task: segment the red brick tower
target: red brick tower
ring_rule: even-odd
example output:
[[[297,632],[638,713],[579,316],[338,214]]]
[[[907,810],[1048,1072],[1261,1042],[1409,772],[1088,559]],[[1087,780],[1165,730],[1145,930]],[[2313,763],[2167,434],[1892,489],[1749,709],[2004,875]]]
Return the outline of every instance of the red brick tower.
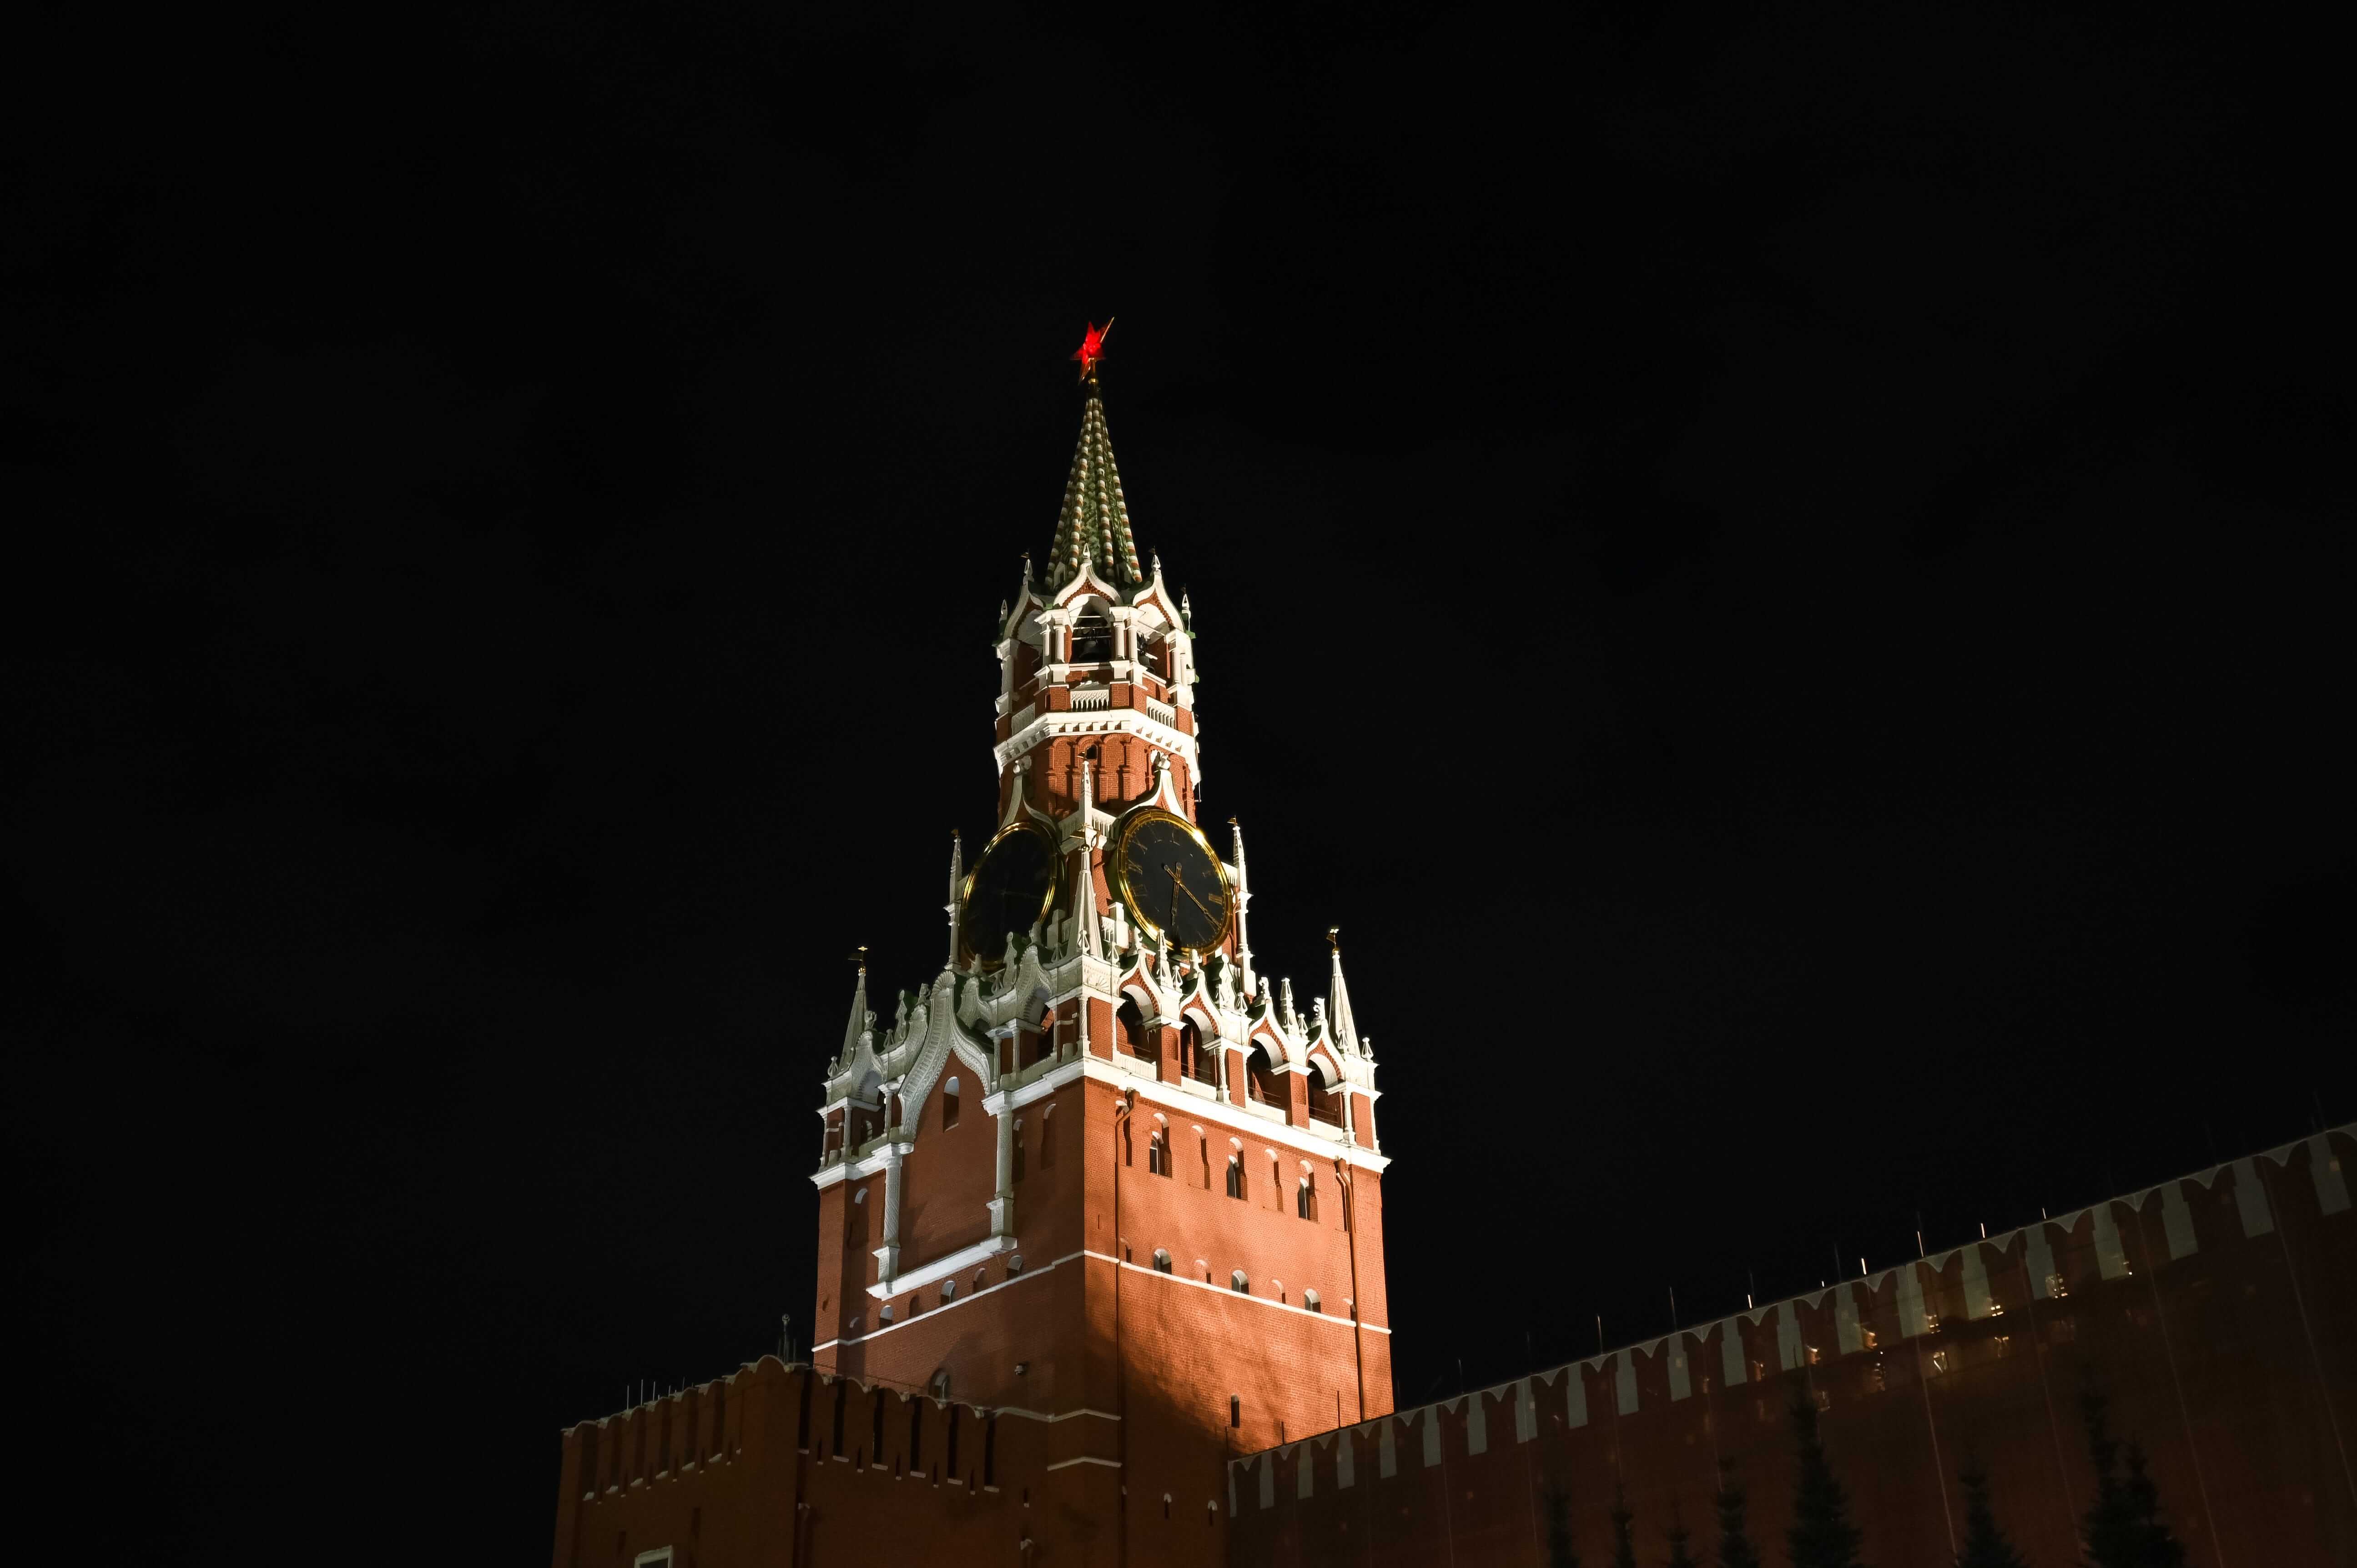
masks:
[[[1337,947],[1325,995],[1301,1015],[1288,982],[1272,985],[1255,972],[1244,929],[1250,896],[1240,831],[1221,856],[1194,821],[1200,767],[1189,607],[1136,553],[1095,378],[1100,333],[1082,350],[1084,416],[1044,582],[1029,568],[999,624],[998,826],[968,873],[952,846],[946,965],[924,990],[902,993],[888,1026],[870,1010],[865,966],[824,1090],[814,1361],[820,1369],[914,1388],[1048,1423],[1052,1494],[1035,1500],[1042,1545],[1061,1537],[1093,1562],[1203,1562],[1226,1535],[1223,1459],[1392,1410],[1372,1051],[1355,1028]]]

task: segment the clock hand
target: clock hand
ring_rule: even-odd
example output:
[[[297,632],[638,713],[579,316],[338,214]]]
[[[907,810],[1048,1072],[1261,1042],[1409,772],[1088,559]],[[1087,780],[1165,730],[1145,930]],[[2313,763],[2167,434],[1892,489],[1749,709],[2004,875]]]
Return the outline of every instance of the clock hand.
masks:
[[[1185,893],[1189,901],[1209,918],[1216,918],[1215,913],[1185,886],[1182,875],[1175,865],[1166,865],[1163,868],[1171,878],[1177,891]],[[1176,902],[1174,897],[1173,908],[1175,916]]]

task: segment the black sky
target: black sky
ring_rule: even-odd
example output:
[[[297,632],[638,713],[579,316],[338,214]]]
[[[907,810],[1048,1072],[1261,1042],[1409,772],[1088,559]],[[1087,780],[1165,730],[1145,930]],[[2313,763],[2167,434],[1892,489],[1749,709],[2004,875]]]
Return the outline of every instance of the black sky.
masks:
[[[2350,341],[2335,48],[2242,12],[1792,7],[1737,23],[1620,6],[1532,33],[1520,11],[1170,9],[1117,37],[1103,16],[484,5],[151,17],[54,13],[19,33],[0,192],[0,506],[6,510],[6,1012],[25,1415],[65,1530],[190,1561],[300,1538],[346,1562],[415,1554],[400,1520],[454,1508],[479,1518],[469,1561],[544,1552],[559,1426],[616,1408],[628,1379],[698,1380],[775,1346],[780,1312],[809,1313],[816,1076],[838,1036],[857,941],[888,991],[938,968],[948,830],[986,825],[992,611],[1049,536],[1079,417],[1068,355],[1085,319],[1117,313],[1105,397],[1135,520],[1197,608],[1208,816],[1245,822],[1263,966],[1315,990],[1334,921],[1383,1071],[1392,1292],[1403,1402],[1620,1341],[1763,1297],[1814,1286],[1843,1258],[1938,1246],[2354,1116],[2352,997]]]

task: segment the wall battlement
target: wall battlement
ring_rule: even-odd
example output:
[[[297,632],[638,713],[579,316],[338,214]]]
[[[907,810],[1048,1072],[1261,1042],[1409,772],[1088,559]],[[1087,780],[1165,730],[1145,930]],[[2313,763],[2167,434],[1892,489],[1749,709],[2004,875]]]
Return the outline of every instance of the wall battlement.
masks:
[[[1787,1406],[1797,1390],[1818,1403],[1827,1447],[1852,1494],[1870,1562],[1951,1562],[1961,1504],[1955,1477],[1970,1456],[1988,1466],[1999,1517],[2032,1562],[2076,1561],[2076,1523],[2093,1490],[2078,1409],[2083,1378],[2110,1398],[2112,1430],[2144,1444],[2172,1521],[2198,1563],[2341,1564],[2357,1560],[2357,1498],[2345,1444],[2357,1434],[2357,1229],[2348,1182],[2357,1130],[2347,1126],[1943,1252],[1514,1380],[1229,1462],[1236,1563],[1543,1563],[1544,1491],[1566,1490],[1580,1552],[1609,1556],[1606,1510],[1616,1484],[1627,1487],[1645,1556],[1675,1515],[1707,1546],[1719,1459],[1731,1460],[1751,1496],[1754,1542],[1775,1542],[1786,1525],[1792,1466]]]

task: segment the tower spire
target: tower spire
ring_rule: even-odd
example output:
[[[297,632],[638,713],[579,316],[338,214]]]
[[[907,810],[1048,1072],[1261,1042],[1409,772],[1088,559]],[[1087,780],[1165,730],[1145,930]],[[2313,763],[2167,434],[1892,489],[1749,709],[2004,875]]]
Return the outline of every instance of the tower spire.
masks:
[[[1082,426],[1069,478],[1048,568],[1050,591],[1092,567],[1109,583],[1121,587],[1145,582],[1108,435],[1095,368],[1102,356],[1103,331],[1092,326],[1080,353],[1085,398]]]
[[[1332,1036],[1354,1054],[1359,1050],[1359,1042],[1340,956],[1339,927],[1331,927],[1327,934],[1332,952],[1327,1013]]]
[[[866,948],[863,943],[852,957],[858,967],[855,993],[851,1004],[839,1060],[847,1063],[851,1058],[866,1026],[867,1006],[866,993]]]
[[[1260,989],[1253,967],[1253,956],[1246,932],[1246,922],[1250,894],[1244,847],[1238,818],[1231,817],[1232,863],[1235,869],[1234,907],[1235,957],[1241,975],[1241,989],[1246,995],[1257,995]]]
[[[948,883],[948,901],[945,907],[949,924],[948,952],[944,966],[954,971],[957,965],[959,954],[959,928],[962,912],[963,872],[962,860],[962,839],[959,830],[952,829],[952,854]]]

